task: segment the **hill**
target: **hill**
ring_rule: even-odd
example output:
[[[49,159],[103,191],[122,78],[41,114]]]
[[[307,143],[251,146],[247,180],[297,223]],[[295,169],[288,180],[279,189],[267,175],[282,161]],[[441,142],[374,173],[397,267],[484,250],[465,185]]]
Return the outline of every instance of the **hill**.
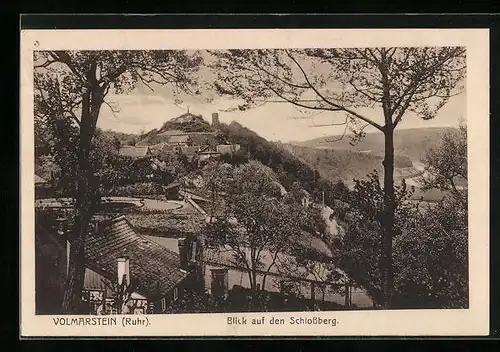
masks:
[[[214,144],[217,139],[217,130],[212,126],[200,115],[195,115],[190,113],[186,113],[175,118],[168,120],[162,125],[160,129],[154,129],[137,137],[137,145],[148,146],[154,145],[160,143],[167,142],[172,135],[189,135],[195,144]]]
[[[302,160],[289,150],[287,146],[281,143],[273,142],[268,141],[253,131],[233,121],[231,124],[220,124],[220,132],[228,143],[239,144],[246,155],[261,162],[275,171],[281,184],[288,190],[294,182],[299,182],[305,190],[309,192],[315,200],[319,202],[324,191],[325,204],[333,206],[334,200],[341,196],[345,190],[343,184],[337,180],[329,179],[322,177],[318,171],[304,160]]]
[[[202,115],[195,115],[188,112],[177,117],[171,119],[165,122],[159,130],[158,133],[161,134],[168,131],[176,130],[186,132],[213,132],[214,130],[210,124],[210,123],[203,119]]]
[[[339,149],[329,149],[325,148],[321,149],[292,145],[285,145],[291,152],[311,167],[317,169],[321,177],[334,181],[341,179],[348,183],[355,178],[362,179],[375,170],[382,174],[382,163],[383,157],[371,154]],[[412,166],[412,162],[407,156],[396,156],[395,163],[396,168],[395,172],[396,176],[406,175],[417,172]]]
[[[425,150],[433,146],[442,134],[447,131],[454,130],[456,128],[448,127],[431,127],[433,128],[404,129],[396,130],[394,134],[394,142],[396,154],[406,156],[415,161],[419,161]],[[369,152],[374,155],[383,156],[384,150],[384,138],[382,133],[378,132],[374,133],[367,133],[365,137],[354,146],[350,144],[351,140],[347,136],[339,141],[335,141],[340,136],[330,136],[322,137],[302,142],[291,142],[291,144],[313,148],[325,148],[339,150],[347,150],[357,152]]]

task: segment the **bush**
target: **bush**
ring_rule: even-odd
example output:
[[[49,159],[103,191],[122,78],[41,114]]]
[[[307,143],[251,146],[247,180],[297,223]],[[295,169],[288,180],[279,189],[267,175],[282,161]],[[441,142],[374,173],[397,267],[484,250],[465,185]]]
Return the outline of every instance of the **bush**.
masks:
[[[131,196],[154,195],[158,195],[163,193],[163,189],[161,185],[151,182],[144,182],[142,183],[136,183],[124,186],[120,186],[112,187],[109,192],[110,195],[119,196]]]

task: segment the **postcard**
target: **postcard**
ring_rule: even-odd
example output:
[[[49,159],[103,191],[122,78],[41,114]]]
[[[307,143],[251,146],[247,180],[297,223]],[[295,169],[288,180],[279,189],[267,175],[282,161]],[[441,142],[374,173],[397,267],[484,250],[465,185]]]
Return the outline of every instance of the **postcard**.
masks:
[[[20,330],[22,337],[177,336],[423,336],[489,335],[489,33],[487,29],[224,29],[205,30],[25,30],[21,32],[20,96],[21,126]]]

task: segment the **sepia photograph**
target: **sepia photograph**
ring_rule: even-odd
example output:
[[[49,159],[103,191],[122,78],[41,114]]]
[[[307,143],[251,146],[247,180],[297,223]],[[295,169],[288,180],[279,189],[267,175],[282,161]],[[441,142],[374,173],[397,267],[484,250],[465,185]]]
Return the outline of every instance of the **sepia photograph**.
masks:
[[[124,324],[149,325],[151,317],[225,313],[222,325],[268,324],[287,324],[291,326],[341,324],[336,313],[463,311],[471,309],[470,164],[470,125],[489,122],[470,115],[469,52],[466,45],[408,45],[264,47],[174,49],[168,48],[71,49],[32,47],[29,53],[32,107],[32,150],[33,232],[28,235],[32,244],[34,316],[55,316],[50,325],[103,325]],[[286,318],[247,313],[293,314]]]

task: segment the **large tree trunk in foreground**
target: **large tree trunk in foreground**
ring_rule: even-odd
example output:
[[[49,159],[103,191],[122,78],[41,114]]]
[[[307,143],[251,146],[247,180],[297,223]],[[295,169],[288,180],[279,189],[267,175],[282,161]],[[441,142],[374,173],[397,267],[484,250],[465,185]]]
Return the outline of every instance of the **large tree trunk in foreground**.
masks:
[[[389,125],[385,133],[385,154],[383,163],[384,169],[384,209],[382,222],[383,228],[382,251],[382,279],[384,303],[385,308],[390,308],[392,304],[393,288],[393,259],[392,254],[394,226],[395,208],[394,175],[394,155],[393,128]]]
[[[73,228],[69,238],[70,244],[70,254],[67,280],[66,280],[64,296],[62,304],[62,310],[63,314],[77,314],[81,305],[82,293],[84,283],[85,267],[85,242],[90,222],[95,212],[95,207],[97,203],[97,184],[95,184],[92,166],[90,160],[91,143],[93,138],[101,106],[103,102],[103,88],[96,86],[88,89],[83,95],[82,104],[82,112],[80,124],[80,137],[78,155],[78,161],[79,173],[77,183],[77,194],[75,204],[75,220]]]
[[[79,195],[76,201],[75,218],[75,224],[69,240],[70,244],[70,251],[68,267],[68,275],[65,286],[65,290],[62,305],[62,312],[65,314],[78,314],[81,303],[81,293],[84,285],[85,263],[85,242],[89,224],[92,216],[92,206]],[[79,182],[79,187],[89,189],[86,179]]]

